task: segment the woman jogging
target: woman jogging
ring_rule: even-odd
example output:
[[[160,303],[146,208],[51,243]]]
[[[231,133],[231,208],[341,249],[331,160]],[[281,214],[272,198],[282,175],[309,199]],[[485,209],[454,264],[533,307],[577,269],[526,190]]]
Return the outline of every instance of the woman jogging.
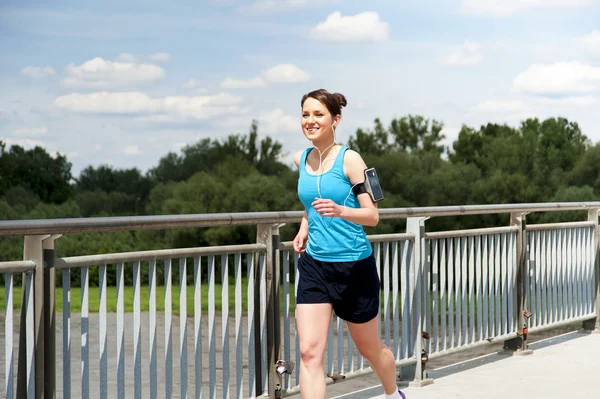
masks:
[[[302,112],[302,127],[304,134],[313,146],[295,155],[294,162],[299,167],[298,196],[306,209],[298,233],[293,242],[294,250],[301,254],[298,265],[299,279],[295,312],[301,354],[300,371],[300,388],[302,399],[326,399],[323,361],[332,311],[347,323],[352,338],[361,355],[366,358],[382,383],[387,399],[401,399],[405,397],[397,388],[395,360],[392,351],[379,341],[378,322],[380,283],[372,248],[363,229],[363,225],[374,226],[378,223],[379,215],[377,206],[368,193],[352,190],[364,183],[365,162],[357,152],[335,143],[335,130],[341,119],[341,108],[347,104],[343,95],[320,89],[304,95],[301,102]]]

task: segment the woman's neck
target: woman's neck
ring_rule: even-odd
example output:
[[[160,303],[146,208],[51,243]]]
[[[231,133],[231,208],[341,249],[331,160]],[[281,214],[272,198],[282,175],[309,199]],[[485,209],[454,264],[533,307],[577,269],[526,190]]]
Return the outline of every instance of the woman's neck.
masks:
[[[326,142],[313,142],[313,146],[318,150],[322,157],[324,157],[334,149],[336,145],[335,141],[328,141]]]

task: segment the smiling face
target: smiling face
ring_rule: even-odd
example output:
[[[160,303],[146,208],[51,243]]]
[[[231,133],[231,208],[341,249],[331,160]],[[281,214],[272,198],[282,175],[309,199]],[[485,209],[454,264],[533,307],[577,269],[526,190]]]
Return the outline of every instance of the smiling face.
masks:
[[[311,141],[317,143],[323,143],[330,142],[333,138],[333,125],[338,123],[340,118],[339,114],[333,117],[325,105],[315,98],[309,97],[304,102],[302,108],[302,117],[301,121],[304,134]]]

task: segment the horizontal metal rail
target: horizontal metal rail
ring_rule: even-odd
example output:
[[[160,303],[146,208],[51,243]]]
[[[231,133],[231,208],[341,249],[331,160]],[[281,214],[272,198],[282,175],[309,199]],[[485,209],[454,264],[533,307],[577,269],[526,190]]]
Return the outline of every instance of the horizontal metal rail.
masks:
[[[9,261],[5,262],[0,262],[0,274],[24,272],[29,271],[35,269],[36,264],[32,261]]]
[[[466,237],[493,234],[507,233],[519,231],[516,226],[506,226],[508,227],[485,228],[475,229],[459,230],[451,231],[433,232],[425,233],[425,238],[428,239],[453,238],[458,237]]]
[[[225,226],[288,223],[299,223],[303,215],[303,211],[283,211],[281,212],[251,212],[172,215],[108,217],[31,220],[0,221],[0,236],[47,234],[59,234],[93,232],[147,230]],[[569,202],[563,203],[504,204],[429,207],[415,208],[383,208],[379,210],[380,219],[388,219],[414,217],[430,217],[485,214],[510,213],[528,213],[537,212],[600,209],[600,202]]]
[[[595,223],[590,221],[583,221],[579,222],[571,222],[557,223],[537,224],[533,224],[527,225],[527,230],[530,231],[551,230],[562,229],[567,229],[581,227],[591,227],[595,226]]]
[[[237,245],[189,248],[162,250],[139,251],[133,252],[81,256],[62,258],[57,258],[54,266],[58,269],[64,269],[82,267],[91,265],[123,263],[137,261],[159,260],[197,256],[212,256],[224,254],[237,254],[253,252],[262,252],[266,251],[266,246],[262,244],[249,244],[245,245]]]

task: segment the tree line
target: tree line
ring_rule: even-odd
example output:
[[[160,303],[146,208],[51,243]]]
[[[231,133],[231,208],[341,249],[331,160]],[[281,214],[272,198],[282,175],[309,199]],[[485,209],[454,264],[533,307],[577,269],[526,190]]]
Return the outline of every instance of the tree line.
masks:
[[[40,146],[27,150],[17,145],[9,147],[0,140],[0,220],[36,219],[144,215],[302,210],[296,191],[298,174],[296,168],[285,162],[286,155],[280,142],[268,136],[259,139],[259,123],[253,122],[247,134],[232,134],[221,140],[206,138],[185,146],[180,153],[169,152],[144,174],[138,168],[120,169],[108,165],[88,166],[77,176],[72,176],[71,165],[66,156],[59,154],[53,156]],[[443,123],[417,115],[409,115],[392,120],[387,127],[377,118],[371,128],[357,130],[345,144],[362,154],[367,164],[377,169],[386,199],[379,203],[380,207],[414,207],[475,204],[550,202],[558,201],[594,201],[600,192],[600,146],[584,135],[577,123],[564,118],[528,119],[515,126],[491,123],[477,127],[463,125],[457,137],[450,146],[444,146]],[[88,233],[68,235],[57,240],[57,256],[63,256],[193,246],[240,244],[255,242],[256,228],[243,226],[111,233]],[[433,218],[427,222],[428,230],[471,228],[509,223],[507,214]],[[0,260],[14,260],[22,257],[22,237],[0,238]],[[382,220],[378,226],[366,228],[368,234],[404,231],[404,220]],[[528,221],[570,220],[583,217],[581,213],[528,215]],[[282,230],[282,240],[292,240],[298,226],[285,226]]]

